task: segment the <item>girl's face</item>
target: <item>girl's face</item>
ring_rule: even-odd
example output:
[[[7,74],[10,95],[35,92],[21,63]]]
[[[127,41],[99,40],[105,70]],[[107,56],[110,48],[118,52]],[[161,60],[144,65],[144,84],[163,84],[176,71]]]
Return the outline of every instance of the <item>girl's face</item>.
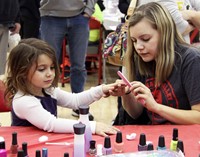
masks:
[[[43,96],[42,89],[50,87],[54,79],[55,75],[55,70],[54,65],[52,59],[47,56],[48,55],[42,54],[40,55],[39,56],[37,62],[38,65],[37,65],[34,63],[31,67],[29,71],[28,76],[29,87],[33,95]]]
[[[149,21],[145,18],[142,19],[142,20],[135,25],[130,27],[130,36],[133,42],[134,47],[138,54],[142,59],[145,62],[149,62],[153,60],[155,60],[156,57],[158,52],[158,45],[160,38],[159,40],[159,35],[158,31],[154,29]]]

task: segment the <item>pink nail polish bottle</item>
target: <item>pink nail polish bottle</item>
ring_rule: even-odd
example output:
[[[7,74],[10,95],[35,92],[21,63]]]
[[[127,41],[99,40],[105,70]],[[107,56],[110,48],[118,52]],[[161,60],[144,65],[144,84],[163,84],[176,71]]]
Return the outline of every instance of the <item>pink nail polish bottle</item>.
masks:
[[[123,152],[124,144],[122,137],[122,132],[120,131],[118,131],[116,135],[116,139],[114,143],[114,151],[118,153],[119,153]]]

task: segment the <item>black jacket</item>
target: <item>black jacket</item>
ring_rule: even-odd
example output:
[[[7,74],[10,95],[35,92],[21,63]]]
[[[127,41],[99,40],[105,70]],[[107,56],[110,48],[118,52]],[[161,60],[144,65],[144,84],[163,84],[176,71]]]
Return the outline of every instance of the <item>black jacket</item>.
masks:
[[[40,14],[39,10],[40,4],[40,0],[19,0],[20,10],[20,16],[23,18],[29,18],[29,19],[31,18],[32,20],[36,20],[40,19]]]
[[[18,0],[0,0],[0,24],[12,24],[20,21],[19,12],[19,5]]]

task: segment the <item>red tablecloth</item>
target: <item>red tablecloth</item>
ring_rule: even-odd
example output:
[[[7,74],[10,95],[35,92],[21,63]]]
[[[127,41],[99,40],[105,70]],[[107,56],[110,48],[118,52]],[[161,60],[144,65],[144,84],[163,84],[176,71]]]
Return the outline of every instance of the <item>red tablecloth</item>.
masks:
[[[123,134],[124,148],[124,152],[133,152],[137,151],[137,146],[139,141],[139,137],[140,133],[145,133],[147,141],[153,141],[154,149],[157,147],[158,139],[159,135],[163,135],[165,137],[166,147],[169,148],[170,143],[172,136],[172,132],[173,128],[178,128],[179,134],[179,138],[184,142],[185,154],[186,157],[197,157],[200,153],[200,143],[199,145],[200,137],[200,125],[156,125],[152,126],[132,125],[125,126],[116,126],[121,130]],[[29,157],[35,157],[35,150],[42,150],[42,148],[47,148],[48,150],[49,157],[63,157],[64,152],[68,152],[70,155],[72,157],[73,145],[69,146],[65,146],[47,145],[43,142],[41,144],[38,140],[40,136],[44,135],[48,136],[48,142],[73,142],[73,138],[74,138],[73,134],[68,134],[48,133],[44,131],[38,129],[34,127],[0,127],[0,136],[3,136],[6,142],[6,148],[8,152],[11,144],[12,132],[18,132],[18,143],[20,147],[23,142],[28,142],[28,149]],[[96,144],[103,144],[104,140],[104,137],[93,135],[93,139],[96,140]],[[136,139],[131,141],[126,140],[126,134],[134,133],[133,132],[137,134]],[[115,139],[115,135],[111,135],[111,143],[113,148]],[[113,151],[114,154],[114,148]]]

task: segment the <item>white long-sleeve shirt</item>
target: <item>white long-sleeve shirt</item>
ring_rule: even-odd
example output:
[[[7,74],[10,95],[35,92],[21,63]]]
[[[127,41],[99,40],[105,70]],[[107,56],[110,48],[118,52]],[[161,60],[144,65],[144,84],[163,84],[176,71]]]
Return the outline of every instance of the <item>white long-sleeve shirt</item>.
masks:
[[[18,121],[23,120],[21,121],[26,120],[33,125],[39,128],[49,132],[66,133],[70,133],[74,132],[73,129],[73,125],[79,122],[76,120],[66,119],[62,118],[58,118],[45,109],[43,107],[41,103],[40,99],[32,95],[24,95],[22,92],[18,91],[14,97],[12,104],[13,111],[12,112],[13,116],[17,117],[17,120],[13,119],[12,125],[16,125]],[[81,104],[88,105],[95,101],[100,99],[103,95],[102,86],[96,86],[98,87],[93,87],[89,90],[79,93],[72,93],[64,91],[58,88],[54,88],[50,90],[46,90],[45,92],[49,95],[50,95],[52,99],[57,100],[57,104],[56,105],[73,109],[78,109],[78,106],[83,105]],[[95,121],[91,121],[91,128],[93,133],[95,133],[96,122]]]

